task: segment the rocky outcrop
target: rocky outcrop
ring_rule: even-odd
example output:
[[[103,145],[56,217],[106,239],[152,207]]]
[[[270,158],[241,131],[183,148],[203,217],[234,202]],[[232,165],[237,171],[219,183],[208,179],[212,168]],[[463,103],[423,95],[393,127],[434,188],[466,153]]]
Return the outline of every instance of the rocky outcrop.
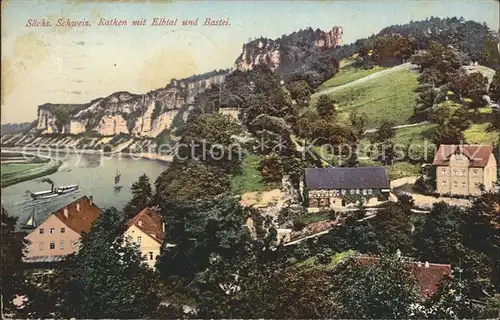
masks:
[[[332,50],[342,44],[343,28],[335,26],[329,31],[325,31],[318,29],[314,30],[311,28],[290,34],[274,40],[265,38],[261,38],[255,39],[243,45],[242,52],[235,62],[235,68],[242,71],[251,70],[257,66],[261,65],[265,65],[272,70],[284,74],[288,74],[305,64],[313,57],[320,52],[327,50]]]
[[[111,136],[122,133],[145,137],[155,137],[165,130],[171,128],[180,109],[187,105],[193,104],[196,96],[211,86],[222,83],[229,70],[221,70],[178,80],[174,79],[165,87],[143,94],[135,94],[128,92],[116,92],[104,98],[98,98],[86,104],[65,105],[57,104],[45,104],[39,107],[37,124],[36,128],[39,133],[46,134],[58,133],[76,135],[91,132],[103,136]]]
[[[326,32],[319,29],[315,30],[315,45],[320,48],[335,48],[343,44],[343,28],[335,26],[331,30]]]

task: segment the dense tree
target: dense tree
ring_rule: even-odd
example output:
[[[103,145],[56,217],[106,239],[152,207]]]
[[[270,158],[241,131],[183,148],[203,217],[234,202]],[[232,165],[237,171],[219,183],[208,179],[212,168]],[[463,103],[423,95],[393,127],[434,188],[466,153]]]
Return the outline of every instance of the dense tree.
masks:
[[[322,118],[327,118],[331,117],[336,114],[335,106],[335,102],[332,98],[327,95],[321,95],[318,99],[317,103],[316,103],[315,107],[319,116]]]
[[[386,142],[392,140],[395,136],[395,134],[394,123],[393,123],[389,121],[383,121],[380,125],[379,129],[376,131],[375,136],[373,140],[375,142]]]
[[[173,204],[167,208],[164,215],[167,227],[165,242],[176,245],[166,249],[159,258],[158,268],[163,277],[177,276],[189,280],[197,273],[205,269],[209,263],[209,255],[215,254],[227,257],[235,256],[239,252],[242,241],[248,232],[244,226],[248,214],[239,204],[236,198],[228,196],[221,196],[204,201],[195,201],[181,205]]]
[[[459,259],[458,248],[461,242],[460,225],[460,221],[463,211],[458,207],[450,206],[442,202],[434,205],[427,218],[416,236],[416,246],[420,261],[438,261],[441,263],[457,263]]]
[[[232,118],[226,115],[220,114],[210,114],[204,113],[202,114],[194,114],[190,115],[184,126],[179,129],[178,134],[181,138],[178,151],[176,155],[178,159],[183,160],[194,159],[199,160],[229,171],[237,169],[240,161],[237,153],[240,152],[239,145],[235,144],[234,137],[242,132],[241,126]]]
[[[411,306],[419,301],[418,284],[408,265],[394,255],[383,256],[378,261],[368,258],[359,260],[351,259],[341,264],[336,268],[332,283],[332,291],[335,299],[339,304],[335,312],[335,318],[378,319],[391,319],[409,318],[413,311]]]
[[[395,253],[398,249],[403,253],[408,254],[413,252],[413,244],[411,226],[409,222],[409,216],[411,213],[406,207],[396,203],[389,203],[388,206],[380,210],[375,218],[371,220],[374,226],[377,237],[381,245],[381,250],[391,253]]]
[[[123,235],[124,227],[119,216],[114,209],[108,209],[99,219],[88,234],[83,235],[78,253],[69,257],[59,275],[65,279],[62,289],[63,294],[62,313],[64,317],[91,318],[144,318],[153,315],[159,304],[157,285],[157,280],[152,270],[145,264],[137,247],[130,245],[126,245],[126,240]]]
[[[437,130],[433,133],[432,138],[433,142],[437,145],[444,144],[459,144],[465,141],[464,131],[469,128],[471,124],[466,111],[460,108],[455,108],[444,106],[434,111],[431,119],[438,124]]]
[[[312,92],[312,90],[308,84],[308,83],[303,80],[299,80],[301,81],[295,81],[287,83],[286,87],[290,93],[292,99],[296,102],[299,107],[304,107],[308,106]]]
[[[487,94],[488,80],[480,72],[476,72],[468,74],[464,72],[459,72],[453,79],[451,83],[451,87],[454,92],[459,95],[459,98],[464,102],[466,97],[471,100],[469,104],[473,108],[477,111],[478,108],[486,105],[486,101],[482,97]]]
[[[353,129],[353,133],[356,140],[358,141],[363,137],[367,120],[367,117],[365,113],[361,113],[361,114],[355,111],[349,114],[349,120],[351,125]]]
[[[428,51],[423,56],[422,62],[420,65],[421,77],[420,79],[421,83],[427,83],[437,87],[439,87],[451,81],[460,67],[460,62],[458,52],[452,47],[447,47],[433,41],[429,46]]]
[[[1,267],[2,275],[0,279],[0,283],[2,290],[2,301],[5,314],[13,313],[17,311],[17,307],[13,303],[14,298],[25,293],[23,269],[22,262],[23,252],[25,245],[23,238],[16,234],[15,230],[17,218],[10,216],[2,205],[1,218]]]
[[[157,179],[155,183],[156,191],[155,202],[160,205],[164,205],[172,203],[187,203],[199,199],[208,199],[228,191],[230,187],[230,182],[229,175],[221,169],[212,166],[208,166],[196,160],[191,160],[186,162],[172,162],[169,166]]]
[[[412,41],[405,37],[398,35],[394,35],[390,36],[385,36],[377,37],[373,45],[373,49],[372,58],[375,63],[380,65],[387,66],[391,66],[402,63],[411,56],[414,50]]]
[[[152,199],[152,192],[151,185],[149,179],[145,173],[139,177],[139,180],[133,183],[131,189],[132,194],[132,198],[126,205],[123,210],[125,214],[126,218],[131,218],[136,215],[139,211],[148,206]]]
[[[326,234],[318,239],[318,247],[330,248],[336,252],[343,252],[349,250],[355,250],[362,253],[377,253],[380,246],[374,229],[368,220],[362,221],[357,221],[357,217],[352,216],[347,217],[343,223],[335,227]]]
[[[283,165],[280,156],[274,153],[272,153],[266,156],[262,160],[259,165],[259,169],[264,181],[269,182],[277,182],[282,180],[283,174]]]
[[[492,100],[500,104],[500,71],[497,69],[494,75],[491,83],[489,89],[489,95],[491,99]]]

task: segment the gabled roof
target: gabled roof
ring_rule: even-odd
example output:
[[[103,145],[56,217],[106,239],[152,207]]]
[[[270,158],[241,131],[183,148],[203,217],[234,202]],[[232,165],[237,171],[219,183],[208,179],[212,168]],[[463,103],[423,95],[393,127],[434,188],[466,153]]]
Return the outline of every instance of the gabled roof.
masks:
[[[157,214],[153,208],[147,207],[142,210],[135,216],[127,221],[127,227],[135,226],[145,233],[152,237],[156,241],[160,244],[162,244],[166,235],[163,231],[163,222],[161,217]]]
[[[95,220],[97,220],[101,213],[101,209],[94,204],[87,196],[84,196],[63,207],[53,213],[56,217],[71,229],[79,234],[90,231]],[[67,216],[65,213],[65,209],[67,209]]]
[[[433,162],[433,165],[438,166],[448,166],[450,157],[453,154],[458,153],[462,154],[468,158],[470,162],[470,167],[485,167],[488,163],[493,151],[492,146],[486,145],[447,145],[441,144],[438,150],[435,155]]]
[[[452,271],[451,265],[447,264],[425,263],[422,262],[406,261],[406,264],[410,267],[413,274],[419,283],[420,289],[420,294],[423,299],[426,299],[432,296],[437,291],[439,282],[447,275],[451,275]],[[378,257],[363,255],[355,257],[355,260],[364,265],[370,265],[379,261]]]
[[[390,189],[390,184],[385,167],[336,167],[334,168],[306,168],[305,173],[306,187],[309,189]]]

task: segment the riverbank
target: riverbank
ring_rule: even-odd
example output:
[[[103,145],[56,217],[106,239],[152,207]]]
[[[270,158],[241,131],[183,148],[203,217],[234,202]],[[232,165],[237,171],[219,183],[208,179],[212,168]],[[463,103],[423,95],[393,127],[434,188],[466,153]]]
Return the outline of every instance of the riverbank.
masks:
[[[173,161],[173,155],[163,155],[155,153],[134,153],[112,152],[105,152],[101,150],[82,150],[66,148],[57,149],[49,148],[17,148],[11,147],[2,149],[2,151],[11,152],[18,152],[22,153],[33,154],[33,152],[40,152],[49,153],[49,159],[51,154],[62,156],[66,154],[84,154],[99,155],[116,158],[126,157],[134,159],[144,159],[165,162],[169,163]]]
[[[57,172],[58,168],[61,166],[62,162],[50,158],[47,162],[43,163],[3,163],[0,165],[1,179],[1,188],[3,188],[22,182],[42,177]]]

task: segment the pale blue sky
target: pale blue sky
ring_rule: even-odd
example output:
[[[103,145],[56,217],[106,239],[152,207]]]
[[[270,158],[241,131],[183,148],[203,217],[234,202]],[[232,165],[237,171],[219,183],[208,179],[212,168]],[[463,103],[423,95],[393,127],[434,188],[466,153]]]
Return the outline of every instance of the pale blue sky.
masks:
[[[50,1],[10,1],[6,2],[2,11],[2,123],[33,120],[36,116],[37,106],[46,102],[59,103],[81,103],[122,90],[141,93],[166,85],[170,79],[232,66],[241,49],[242,44],[250,38],[261,36],[275,38],[310,26],[327,30],[335,25],[344,27],[344,42],[349,43],[377,32],[389,25],[406,23],[412,20],[421,20],[431,16],[442,17],[462,16],[467,19],[485,22],[493,29],[499,29],[498,1],[293,1],[239,2],[235,1],[185,2],[175,1],[168,3],[160,1],[152,1],[144,3],[86,3]],[[229,18],[231,25],[226,27],[153,27],[149,25],[154,17],[176,18],[182,19]],[[86,19],[94,26],[86,28],[28,28],[24,26],[30,18],[35,19],[47,18],[54,26],[59,18]],[[97,27],[99,18],[113,18],[130,20],[148,18],[148,26],[140,27]]]

